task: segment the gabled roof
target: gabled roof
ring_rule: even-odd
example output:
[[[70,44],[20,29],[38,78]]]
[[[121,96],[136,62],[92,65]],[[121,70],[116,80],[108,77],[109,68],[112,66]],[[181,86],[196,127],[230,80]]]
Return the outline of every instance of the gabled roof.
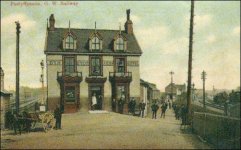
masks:
[[[55,30],[53,31],[48,31],[46,43],[45,52],[46,54],[56,52],[56,54],[59,52],[63,52],[62,47],[62,41],[66,32],[68,32],[69,28],[55,28]],[[83,53],[92,53],[89,49],[89,38],[95,31],[95,29],[73,29],[73,28],[69,30],[76,36],[77,40],[77,49],[73,52],[82,54]],[[103,38],[102,54],[103,53],[119,53],[113,51],[113,42],[114,38],[120,31],[118,30],[104,30],[98,29],[97,31]],[[123,35],[127,40],[127,50],[124,52],[120,52],[123,53],[132,54],[136,54],[141,55],[142,53],[141,49],[134,34],[127,34],[126,32],[122,31],[121,31],[121,35]]]

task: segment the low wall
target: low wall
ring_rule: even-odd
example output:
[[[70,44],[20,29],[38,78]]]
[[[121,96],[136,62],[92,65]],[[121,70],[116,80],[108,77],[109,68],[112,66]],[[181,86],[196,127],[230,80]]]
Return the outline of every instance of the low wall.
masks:
[[[212,114],[208,113],[194,112],[193,120],[193,124],[192,125],[194,133],[198,134],[199,135],[210,143],[216,146],[216,148],[229,149],[240,149],[240,118],[236,118],[219,115]]]

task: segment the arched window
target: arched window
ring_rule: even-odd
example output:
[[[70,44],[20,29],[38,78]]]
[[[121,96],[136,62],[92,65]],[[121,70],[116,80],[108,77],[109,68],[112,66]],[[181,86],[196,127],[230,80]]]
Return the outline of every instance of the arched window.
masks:
[[[116,41],[116,50],[124,50],[124,41],[120,36]]]
[[[68,35],[66,39],[65,40],[65,49],[74,49],[74,40],[72,36]]]
[[[95,36],[95,37],[92,38],[91,43],[91,49],[94,50],[99,50],[100,48],[100,42],[99,38]]]

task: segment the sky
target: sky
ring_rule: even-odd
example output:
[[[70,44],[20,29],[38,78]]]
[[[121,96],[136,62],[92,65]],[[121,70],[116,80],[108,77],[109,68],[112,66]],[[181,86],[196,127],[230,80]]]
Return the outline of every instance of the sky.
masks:
[[[130,1],[75,1],[74,5],[69,3],[66,5],[60,2],[56,2],[54,6],[52,1],[43,2],[39,1],[24,2],[1,1],[1,64],[5,73],[5,89],[15,89],[16,28],[15,21],[19,21],[21,25],[20,44],[20,86],[41,87],[40,76],[41,72],[40,61],[45,59],[44,48],[47,18],[53,13],[55,17],[55,27],[68,27],[69,19],[73,28],[88,28],[93,29],[95,21],[97,22],[97,29],[119,29],[120,22],[123,30],[126,19],[126,9],[131,9],[131,13],[130,17],[133,22],[133,27],[134,33],[143,52],[140,61],[140,74],[141,78],[149,82],[155,83],[160,90],[164,91],[165,87],[170,83],[170,71],[174,72],[174,83],[179,84],[183,84],[187,82],[187,74],[189,33],[190,5],[190,1],[156,1],[148,2],[144,1],[140,2]],[[207,74],[206,85],[206,90],[211,90],[213,86],[217,89],[234,89],[240,86],[240,1],[196,1],[195,4],[193,57],[192,78],[196,88],[202,89],[201,71],[205,70]]]

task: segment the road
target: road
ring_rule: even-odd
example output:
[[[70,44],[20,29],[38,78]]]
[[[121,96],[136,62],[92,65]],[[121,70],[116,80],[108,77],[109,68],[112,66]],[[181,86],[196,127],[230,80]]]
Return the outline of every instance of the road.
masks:
[[[159,112],[158,115],[158,119],[144,118],[136,117],[127,115],[123,115],[115,113],[99,114],[80,113],[70,114],[64,114],[62,118],[62,130],[53,130],[46,133],[38,131],[29,133],[24,133],[21,135],[12,135],[13,131],[3,131],[1,137],[1,148],[20,149],[28,148],[29,149],[67,149],[71,148],[78,149],[85,149],[89,148],[96,149],[207,149],[211,147],[205,143],[201,142],[197,136],[192,134],[186,130],[180,129],[180,121],[175,119],[174,116],[173,111],[168,109],[165,120],[164,118],[159,118]]]

